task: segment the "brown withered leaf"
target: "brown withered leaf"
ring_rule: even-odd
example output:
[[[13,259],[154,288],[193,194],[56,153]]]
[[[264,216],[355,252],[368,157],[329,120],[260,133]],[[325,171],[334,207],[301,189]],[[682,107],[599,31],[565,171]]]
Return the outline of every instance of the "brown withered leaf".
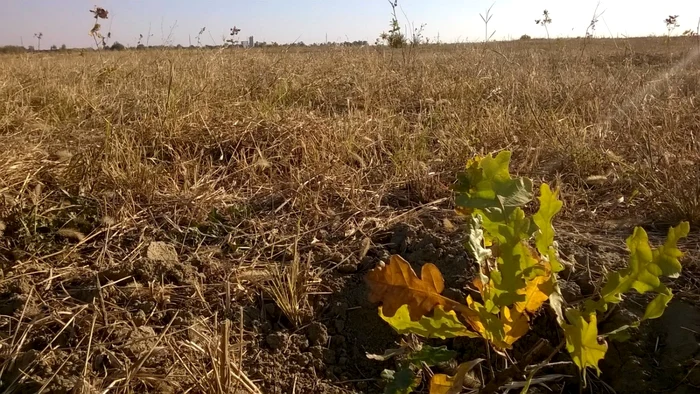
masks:
[[[95,7],[95,9],[89,11],[92,13],[93,13],[95,18],[108,19],[108,12],[106,9],[99,7]]]
[[[90,31],[89,34],[90,36],[94,35],[98,33],[101,27],[102,26],[98,23],[95,23],[93,27]]]
[[[392,317],[402,305],[407,305],[411,321],[418,321],[423,316],[431,312],[436,305],[441,305],[446,310],[463,310],[467,307],[440,294],[444,289],[444,280],[440,272],[434,264],[428,262],[422,266],[420,279],[408,262],[398,255],[392,255],[388,264],[376,268],[368,273],[366,280],[370,289],[369,300],[374,303],[381,302],[384,316]]]

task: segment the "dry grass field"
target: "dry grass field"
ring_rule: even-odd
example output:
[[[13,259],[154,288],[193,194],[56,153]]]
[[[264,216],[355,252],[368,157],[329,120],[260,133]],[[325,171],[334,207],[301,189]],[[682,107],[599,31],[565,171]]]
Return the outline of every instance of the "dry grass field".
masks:
[[[560,392],[694,392],[700,388],[698,227],[700,218],[700,47],[694,38],[643,38],[624,40],[535,40],[488,44],[427,46],[408,51],[373,48],[186,50],[44,53],[0,56],[0,391],[11,393],[382,393],[380,373],[392,363],[367,359],[366,353],[381,353],[400,339],[380,318],[368,300],[363,275],[395,252],[415,264],[440,263],[451,291],[463,294],[476,271],[463,247],[450,186],[469,157],[505,149],[513,151],[513,172],[560,186],[564,207],[555,224],[562,253],[577,263],[567,278],[577,298],[593,292],[602,274],[625,258],[625,239],[637,224],[657,238],[682,219],[692,222],[682,276],[673,282],[675,296],[666,315],[614,349],[584,390],[575,369],[567,369],[570,377],[551,384]],[[484,344],[453,340],[450,346],[474,357],[483,356]],[[517,343],[523,348],[557,332],[545,325]],[[475,378],[489,378],[484,366]]]

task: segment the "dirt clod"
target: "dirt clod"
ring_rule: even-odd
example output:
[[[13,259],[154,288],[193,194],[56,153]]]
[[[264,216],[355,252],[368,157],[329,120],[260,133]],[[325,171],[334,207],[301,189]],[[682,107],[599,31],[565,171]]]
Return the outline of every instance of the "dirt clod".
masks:
[[[299,334],[295,334],[290,337],[291,342],[301,351],[306,351],[309,347],[309,340],[304,336]]]
[[[328,342],[329,337],[328,335],[328,331],[325,325],[319,322],[313,322],[307,329],[307,336],[311,344],[312,345],[316,345],[325,346]]]
[[[154,241],[149,244],[147,251],[147,257],[153,261],[170,262],[178,262],[178,255],[176,250],[174,246],[170,244],[163,242]]]
[[[153,347],[157,338],[156,334],[153,328],[149,326],[140,326],[135,329],[131,334],[129,339],[130,343],[128,346],[128,350],[135,356],[139,356],[148,351]]]
[[[278,332],[267,335],[265,339],[268,346],[272,349],[276,350],[282,348],[287,341],[288,337],[285,333],[281,332]]]
[[[574,282],[567,281],[565,280],[559,279],[558,282],[563,298],[568,302],[571,302],[581,297],[581,290],[578,285]]]
[[[337,267],[338,272],[344,274],[350,274],[354,273],[358,270],[358,266],[356,263],[350,262],[346,262],[341,264]]]

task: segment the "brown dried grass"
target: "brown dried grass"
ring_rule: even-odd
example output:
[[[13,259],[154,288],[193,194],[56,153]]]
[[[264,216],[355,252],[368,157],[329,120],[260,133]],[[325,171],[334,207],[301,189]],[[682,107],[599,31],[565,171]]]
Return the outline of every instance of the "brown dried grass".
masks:
[[[0,65],[0,219],[6,226],[0,238],[2,315],[0,319],[0,355],[4,391],[72,389],[84,392],[158,392],[170,389],[200,392],[256,392],[255,383],[245,377],[245,350],[260,340],[246,331],[230,336],[229,326],[246,318],[236,305],[257,305],[259,285],[269,286],[268,270],[285,299],[291,300],[290,313],[301,312],[306,287],[298,283],[299,269],[288,265],[310,250],[325,250],[313,265],[344,263],[362,240],[427,203],[449,207],[449,186],[456,172],[470,156],[505,148],[513,150],[516,172],[558,183],[563,189],[565,218],[592,223],[633,217],[638,222],[674,223],[684,218],[700,224],[700,138],[698,102],[700,71],[693,41],[679,39],[666,46],[662,38],[628,40],[593,40],[583,52],[580,41],[563,40],[420,48],[405,61],[399,52],[373,49],[210,51],[203,50],[4,56]],[[154,239],[175,245],[181,265],[147,259],[145,250]],[[297,290],[282,292],[292,282]]]

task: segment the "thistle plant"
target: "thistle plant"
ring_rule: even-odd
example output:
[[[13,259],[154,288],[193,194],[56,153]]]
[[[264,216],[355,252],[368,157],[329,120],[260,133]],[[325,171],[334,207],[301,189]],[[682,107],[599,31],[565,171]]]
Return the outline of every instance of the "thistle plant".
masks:
[[[89,10],[93,15],[95,22],[92,28],[89,33],[90,37],[91,35],[95,41],[95,46],[99,49],[101,45],[102,49],[107,48],[107,41],[111,36],[111,32],[108,32],[106,37],[101,32],[101,26],[98,19],[108,19],[108,11],[103,8],[95,6],[95,9]]]
[[[585,50],[587,45],[595,36],[595,32],[597,24],[604,11],[598,14],[598,10],[600,3],[597,4],[590,22],[587,28],[586,27],[585,35],[581,52],[581,56],[583,56]]]
[[[667,35],[670,37],[671,34],[675,28],[680,26],[677,22],[679,15],[670,15],[669,17],[664,20],[667,30]]]
[[[37,46],[37,50],[41,50],[41,40],[43,37],[43,33],[41,32],[33,34],[35,38],[37,38],[38,45]]]
[[[669,15],[664,21],[666,26],[667,32],[666,42],[668,46],[672,32],[678,27],[680,26],[677,22],[679,15]]]
[[[545,29],[547,37],[548,40],[550,37],[548,30],[548,25],[551,24],[552,20],[550,16],[549,11],[545,9],[543,12],[543,17],[544,18],[535,20],[536,24],[543,26]]]
[[[207,27],[202,27],[198,33],[196,37],[197,42],[197,46],[201,47],[201,37],[204,32],[205,32],[206,28]]]
[[[241,29],[235,26],[231,28],[230,27],[230,32],[229,34],[230,38],[225,40],[228,44],[234,45],[238,44],[239,41],[234,38],[240,33]]]
[[[594,11],[594,13],[588,26],[585,33],[585,38],[588,39],[594,38],[595,34],[596,26],[598,22],[604,11],[599,14],[598,13],[599,2]]]

